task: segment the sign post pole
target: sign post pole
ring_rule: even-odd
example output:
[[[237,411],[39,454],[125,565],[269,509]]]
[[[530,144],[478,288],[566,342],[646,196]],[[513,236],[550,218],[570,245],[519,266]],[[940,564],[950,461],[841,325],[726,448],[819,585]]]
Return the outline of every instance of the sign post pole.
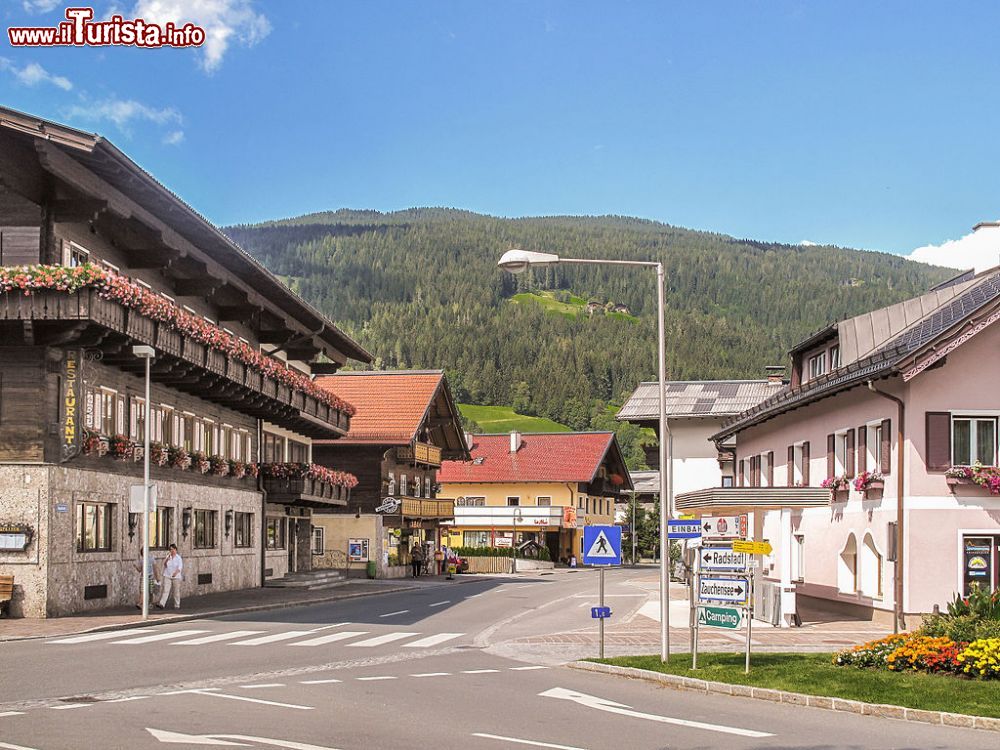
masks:
[[[746,612],[747,623],[746,634],[745,674],[749,674],[750,670],[751,638],[752,629],[753,583],[753,573],[751,569],[750,578],[750,592]]]
[[[599,606],[603,609],[605,605],[605,569],[602,567],[599,572]],[[603,659],[605,655],[605,631],[604,618],[599,618],[599,639],[600,643],[599,650],[599,658]]]
[[[693,625],[691,639],[692,665],[692,670],[697,669],[697,656],[698,652],[700,624],[697,616],[698,598],[698,593],[700,590],[701,568],[702,567],[700,553],[695,566],[694,586],[691,591],[690,597],[692,609],[692,619]]]

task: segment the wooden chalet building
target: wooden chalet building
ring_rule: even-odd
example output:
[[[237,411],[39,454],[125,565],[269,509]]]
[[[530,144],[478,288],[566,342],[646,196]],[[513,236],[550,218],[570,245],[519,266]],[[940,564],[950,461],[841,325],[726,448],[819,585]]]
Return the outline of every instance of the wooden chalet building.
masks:
[[[443,459],[468,459],[468,453],[459,415],[443,371],[374,371],[341,373],[316,379],[318,386],[357,406],[358,413],[345,437],[334,441],[318,440],[314,443],[314,459],[318,464],[347,470],[359,480],[347,507],[327,508],[313,517],[317,536],[314,545],[317,567],[345,568],[375,561],[379,576],[392,575],[391,567],[407,563],[413,542],[440,545],[443,523],[454,520],[454,501],[437,499],[438,473]],[[352,539],[356,550],[366,547],[364,554],[349,555]]]
[[[159,496],[149,535],[155,558],[162,559],[169,543],[177,543],[185,561],[184,596],[250,587],[310,565],[311,512],[317,507],[346,507],[353,478],[309,464],[312,440],[333,440],[349,432],[354,407],[313,384],[310,362],[325,354],[328,370],[351,360],[370,361],[368,353],[104,138],[0,107],[0,574],[15,576],[14,615],[42,617],[131,604],[136,600],[140,578],[131,566],[142,546],[142,516],[130,510],[130,487],[142,484],[144,420],[152,419],[152,480]],[[153,347],[151,405],[144,398],[144,361],[132,351],[135,344]]]

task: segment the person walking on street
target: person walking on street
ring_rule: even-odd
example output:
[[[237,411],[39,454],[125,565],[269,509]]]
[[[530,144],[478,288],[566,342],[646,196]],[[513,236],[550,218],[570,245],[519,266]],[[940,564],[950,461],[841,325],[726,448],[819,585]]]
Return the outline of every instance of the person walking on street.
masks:
[[[410,551],[411,555],[412,577],[419,577],[424,557],[423,550],[419,543],[415,542]]]
[[[169,556],[165,559],[162,578],[163,590],[160,600],[155,606],[163,610],[172,591],[173,595],[174,609],[180,609],[180,584],[183,579],[183,561],[178,552],[176,544],[170,544],[169,549]]]
[[[142,574],[143,570],[143,553],[140,549],[136,560],[133,563],[134,570],[138,573],[139,588],[136,603],[137,608],[141,610],[143,607],[143,578]],[[152,593],[154,580],[154,558],[150,553],[146,567],[146,576],[150,579],[149,590]]]

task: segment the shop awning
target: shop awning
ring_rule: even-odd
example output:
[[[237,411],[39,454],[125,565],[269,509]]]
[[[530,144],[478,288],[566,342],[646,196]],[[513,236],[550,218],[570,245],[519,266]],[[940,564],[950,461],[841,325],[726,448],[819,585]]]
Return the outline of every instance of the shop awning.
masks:
[[[832,497],[829,489],[813,487],[714,487],[679,494],[675,498],[675,509],[679,512],[689,512],[704,513],[722,511],[736,511],[745,512],[816,507],[828,507],[831,503]]]

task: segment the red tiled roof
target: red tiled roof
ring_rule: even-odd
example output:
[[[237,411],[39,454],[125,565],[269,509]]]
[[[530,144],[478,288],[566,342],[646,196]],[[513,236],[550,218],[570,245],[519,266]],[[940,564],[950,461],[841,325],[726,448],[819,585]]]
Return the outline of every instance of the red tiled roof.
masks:
[[[442,371],[371,371],[367,372],[349,372],[316,378],[316,385],[346,400],[357,408],[356,414],[351,418],[350,431],[345,437],[335,441],[315,441],[319,444],[405,444],[413,440],[444,378]]]
[[[614,434],[609,432],[523,434],[520,449],[513,455],[510,451],[510,435],[475,435],[471,453],[472,461],[444,461],[437,474],[437,480],[442,483],[455,482],[590,482],[594,477],[614,439]]]

